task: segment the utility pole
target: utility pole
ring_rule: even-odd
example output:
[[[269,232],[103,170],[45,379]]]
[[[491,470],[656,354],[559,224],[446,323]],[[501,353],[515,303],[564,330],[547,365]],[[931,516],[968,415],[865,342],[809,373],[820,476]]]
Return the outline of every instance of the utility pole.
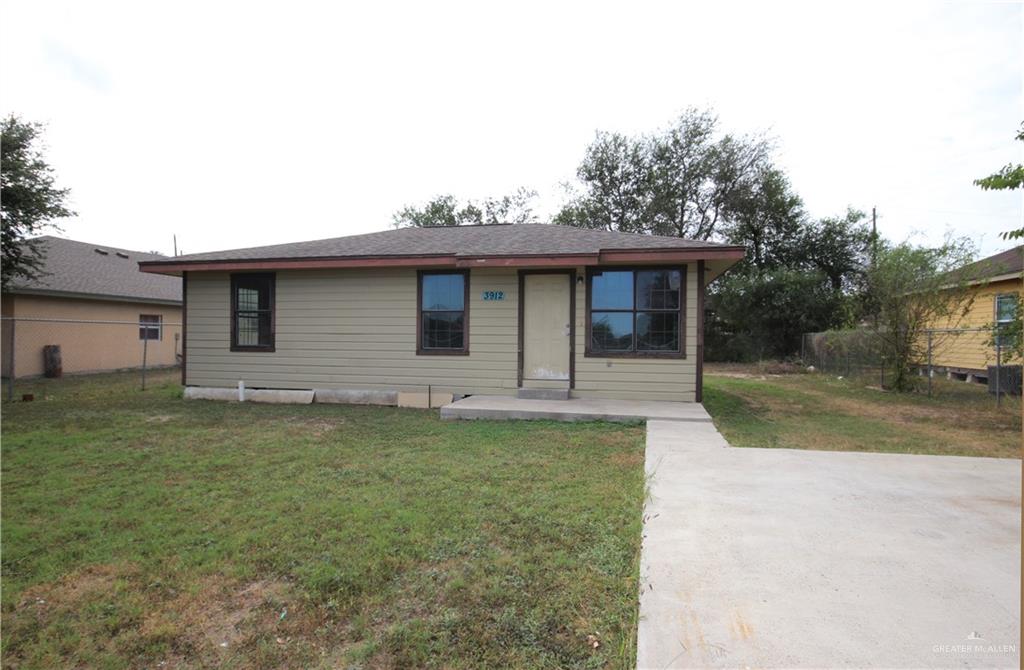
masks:
[[[870,272],[873,273],[876,269],[878,244],[877,221],[877,214],[876,207],[872,206],[872,232],[871,245]],[[873,297],[872,297],[869,304],[875,332],[877,337],[879,326],[879,315],[877,306]],[[870,297],[874,295],[873,287],[871,283],[873,281],[871,273],[869,276],[868,290]],[[882,376],[883,381],[882,386],[884,389],[884,362]]]
[[[877,218],[876,207],[873,206],[872,211],[872,248],[871,252],[872,256],[872,268],[875,264],[877,255],[877,243],[878,239],[877,226]]]

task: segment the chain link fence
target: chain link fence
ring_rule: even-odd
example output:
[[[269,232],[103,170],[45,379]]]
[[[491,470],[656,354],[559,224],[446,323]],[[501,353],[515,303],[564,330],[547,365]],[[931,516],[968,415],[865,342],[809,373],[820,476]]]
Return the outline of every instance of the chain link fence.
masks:
[[[180,366],[182,359],[182,323],[165,322],[161,315],[141,316],[139,321],[82,320],[20,317],[0,317],[0,340],[4,397],[9,401],[16,397],[19,381],[33,380],[41,377],[58,379],[65,376],[117,371],[138,370],[140,390],[145,390],[147,372],[156,369]]]
[[[967,382],[985,383],[999,405],[1004,395],[1021,395],[1021,362],[1012,358],[1013,354],[998,337],[994,337],[992,328],[961,328],[957,329],[933,329],[922,332],[920,345],[921,359],[913,363],[918,375],[923,378],[917,388],[931,397],[934,391],[933,380],[939,377]],[[847,330],[803,334],[801,345],[801,360],[805,366],[811,366],[824,373],[850,377],[874,377],[882,388],[886,387],[886,375],[891,374],[891,365],[879,334],[870,330]]]

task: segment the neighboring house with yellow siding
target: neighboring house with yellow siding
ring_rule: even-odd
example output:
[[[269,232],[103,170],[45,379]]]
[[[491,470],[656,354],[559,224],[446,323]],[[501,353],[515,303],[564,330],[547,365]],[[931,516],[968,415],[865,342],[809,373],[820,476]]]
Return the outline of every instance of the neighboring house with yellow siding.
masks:
[[[984,382],[988,376],[988,367],[996,364],[997,352],[992,343],[992,332],[988,329],[998,323],[1007,323],[1021,317],[1015,313],[1018,298],[1022,291],[1022,272],[1024,268],[1024,246],[1018,246],[968,265],[956,273],[966,283],[970,301],[966,314],[952,326],[955,332],[936,334],[936,343],[932,359],[933,365],[953,376]],[[1018,366],[1021,361],[1011,361]]]
[[[164,256],[45,236],[36,239],[45,255],[40,275],[32,281],[18,280],[0,299],[2,318],[2,376],[28,377],[44,374],[43,346],[60,345],[63,373],[95,372],[138,367],[142,364],[144,347],[147,366],[170,366],[181,362],[181,282],[180,278],[141,273],[138,268],[139,261],[161,260]]]

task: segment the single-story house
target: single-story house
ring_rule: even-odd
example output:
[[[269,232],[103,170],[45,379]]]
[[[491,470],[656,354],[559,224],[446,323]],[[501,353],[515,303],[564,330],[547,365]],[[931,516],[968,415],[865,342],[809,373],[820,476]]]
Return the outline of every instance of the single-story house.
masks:
[[[46,236],[34,239],[44,256],[41,272],[35,280],[16,282],[0,299],[2,310],[2,376],[34,376],[44,373],[43,346],[60,345],[63,373],[92,372],[137,367],[142,364],[143,347],[149,366],[169,366],[178,363],[181,351],[181,280],[177,277],[143,274],[138,271],[138,262],[165,258],[159,255]]]
[[[457,396],[476,394],[702,401],[703,300],[707,284],[744,256],[742,248],[709,242],[541,224],[516,224],[402,229],[314,241],[147,260],[138,264],[143,271],[182,277],[185,298],[184,385],[196,387],[270,389],[332,391],[358,399],[360,392],[394,393],[399,405],[438,406]]]
[[[973,381],[987,381],[988,367],[997,363],[997,353],[991,332],[986,330],[998,324],[1007,324],[1021,317],[1016,312],[1018,299],[1022,290],[1022,273],[1024,269],[1024,246],[1018,246],[965,266],[956,272],[958,283],[965,282],[970,302],[967,313],[953,325],[956,330],[953,334],[944,335],[933,351],[932,362],[934,366],[952,376]],[[950,324],[937,323],[935,327],[946,327]],[[1002,356],[1001,363],[1007,364],[1006,356]],[[1020,360],[1010,362],[1020,366]]]

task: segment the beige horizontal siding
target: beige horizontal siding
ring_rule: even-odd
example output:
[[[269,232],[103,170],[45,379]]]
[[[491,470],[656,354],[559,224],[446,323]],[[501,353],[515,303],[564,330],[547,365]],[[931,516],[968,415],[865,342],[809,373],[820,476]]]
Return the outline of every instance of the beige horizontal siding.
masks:
[[[279,388],[386,389],[425,391],[428,385],[437,392],[510,394],[515,392],[517,359],[517,277],[515,271],[473,270],[470,281],[470,352],[469,356],[416,355],[416,271],[411,269],[293,271],[276,273],[276,344],[274,352],[230,352],[230,277],[223,273],[196,273],[188,278],[188,385],[233,386],[241,379],[249,386]],[[482,301],[482,290],[503,290],[505,301]]]
[[[188,277],[187,384],[205,386],[233,386],[242,379],[249,387],[361,389],[431,390],[465,394],[515,394],[518,374],[518,275],[514,269],[473,269],[470,281],[470,354],[466,356],[416,355],[416,273],[414,269],[278,271],[276,287],[276,348],[274,352],[230,352],[230,276],[225,273],[195,273]],[[696,311],[695,264],[688,270],[686,308],[687,359],[608,359],[584,357],[585,332],[585,286],[576,283],[576,396],[591,397],[693,401],[695,394]],[[503,290],[504,301],[482,301],[482,291]]]
[[[576,283],[575,360],[575,388],[573,394],[578,397],[637,399],[694,402],[696,385],[696,359],[697,287],[696,262],[687,265],[685,308],[685,359],[673,359],[651,358],[643,359],[586,357],[586,283]],[[585,276],[585,268],[578,268],[578,276]]]

